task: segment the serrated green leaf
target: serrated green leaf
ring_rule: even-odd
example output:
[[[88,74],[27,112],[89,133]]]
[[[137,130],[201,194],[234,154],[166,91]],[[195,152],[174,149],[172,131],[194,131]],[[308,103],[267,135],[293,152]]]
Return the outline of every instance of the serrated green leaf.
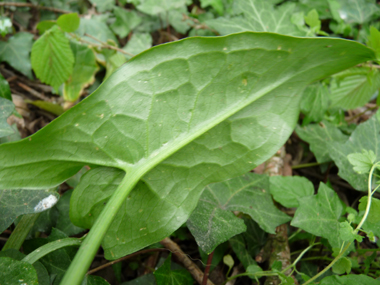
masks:
[[[12,101],[2,97],[0,97],[0,138],[3,137],[8,136],[14,133],[14,131],[11,126],[7,123],[7,119],[12,113],[15,107]]]
[[[157,285],[192,285],[193,283],[193,279],[188,271],[184,269],[178,270],[171,270],[171,252],[168,257],[165,261],[163,265],[154,272],[154,275],[156,279],[157,283]]]
[[[58,17],[57,22],[58,26],[65,32],[73,32],[77,30],[80,24],[80,19],[77,13],[71,13],[69,14],[64,14]]]
[[[106,11],[112,10],[115,6],[115,0],[89,0],[96,8],[98,12],[102,13]]]
[[[303,125],[307,125],[312,122],[319,122],[323,120],[325,113],[328,109],[329,97],[329,92],[328,88],[320,83],[314,84],[307,87],[303,93],[301,101],[301,111],[306,115],[303,121]]]
[[[57,26],[53,26],[50,30],[47,31],[33,44],[31,56],[31,61],[33,69],[36,75],[41,81],[50,85],[57,90],[60,85],[68,79],[73,70],[74,58],[73,53],[70,47],[69,41],[61,30]]]
[[[32,33],[20,32],[9,38],[7,42],[0,41],[0,62],[7,62],[11,66],[28,77],[33,79],[29,54],[32,48],[33,38]]]
[[[317,236],[325,237],[333,248],[340,248],[342,241],[339,237],[340,224],[338,220],[342,214],[343,208],[342,204],[337,194],[327,186],[321,182],[317,195],[306,197],[300,199],[300,205],[296,211],[293,219],[291,225],[302,229]]]
[[[41,35],[51,28],[55,25],[57,25],[57,22],[53,20],[46,20],[38,23],[36,27],[39,32],[40,36]]]
[[[166,0],[162,1],[150,0],[141,0],[139,5],[137,5],[137,9],[142,12],[153,16],[174,9],[182,7],[190,2],[187,0]]]
[[[125,51],[133,55],[136,55],[148,49],[152,46],[153,40],[152,36],[148,33],[133,33],[132,37],[131,37],[127,43],[123,48]],[[128,59],[132,58],[130,57],[132,56],[126,55],[124,56]]]
[[[343,273],[349,274],[351,271],[351,262],[348,258],[344,257],[342,257],[333,265],[332,270],[334,273],[339,274],[345,274]]]
[[[98,70],[98,66],[96,62],[96,58],[93,50],[84,45],[79,44],[71,42],[70,45],[73,52],[74,57],[75,61],[72,73],[69,77],[64,84],[63,93],[63,98],[67,101],[75,102],[79,98],[85,87],[94,82],[95,78],[95,74]]]
[[[291,21],[291,16],[296,6],[292,4],[282,5],[275,9],[271,4],[265,1],[257,0],[242,0],[234,2],[235,8],[234,6],[235,13],[240,16],[237,16],[229,18],[225,17],[220,17],[216,19],[208,20],[205,23],[212,28],[218,31],[222,35],[246,31],[265,32],[272,32],[289,35],[298,36],[306,36],[305,32],[300,31],[298,27]]]
[[[353,109],[357,107],[360,107],[367,103],[369,100],[380,87],[380,71],[364,67],[355,67],[336,75],[331,83],[330,92],[331,107],[337,107],[347,109]]]
[[[25,262],[12,259],[8,257],[0,257],[0,267],[7,270],[0,270],[0,285],[11,285],[20,284],[20,279],[24,284],[33,285],[38,285],[38,277],[36,271],[31,264]]]
[[[371,200],[371,204],[370,211],[368,215],[367,220],[370,223],[375,224],[380,222],[380,200],[372,197]],[[362,211],[366,210],[366,207],[368,202],[368,198],[366,195],[359,200],[360,202],[358,208],[361,212]]]
[[[26,190],[20,189],[22,190],[0,190],[0,211],[1,215],[0,220],[0,232],[2,232],[11,225],[16,218],[21,215],[34,213],[38,213],[48,209],[54,206],[59,199],[59,195],[56,191],[52,189],[48,190],[38,190],[34,191]]]
[[[367,191],[368,185],[368,174],[359,174],[355,172],[347,157],[347,156],[360,150],[370,150],[377,155],[375,161],[380,161],[380,145],[376,142],[380,141],[380,124],[374,115],[371,119],[359,125],[354,131],[350,137],[345,143],[339,142],[330,142],[327,146],[330,155],[339,169],[339,176],[346,180],[353,187],[358,190]]]
[[[14,143],[0,145],[0,188],[23,188],[34,189],[59,184],[76,173],[85,165],[98,165],[110,168],[95,168],[90,172],[99,174],[91,181],[83,182],[82,189],[105,179],[107,175],[115,174],[124,181],[115,193],[112,202],[104,204],[104,195],[98,187],[97,193],[90,191],[88,196],[77,197],[78,186],[71,199],[82,202],[72,205],[75,220],[90,226],[104,207],[121,208],[117,213],[104,239],[103,244],[107,258],[118,258],[162,239],[180,227],[188,218],[195,207],[202,191],[206,185],[242,175],[269,158],[284,144],[293,130],[299,115],[299,95],[307,84],[364,61],[374,59],[374,54],[372,50],[358,43],[337,39],[309,38],[297,38],[268,33],[242,33],[225,37],[203,38],[191,38],[155,47],[136,56],[110,76],[95,92],[40,131],[28,138]],[[107,191],[113,192],[117,185],[112,185],[113,180]]]
[[[356,275],[350,274],[352,275],[340,276],[329,276],[324,278],[320,283],[320,285],[356,285],[360,284],[371,285],[379,285],[380,281],[374,279],[368,276],[364,275]]]
[[[189,228],[202,250],[209,254],[219,244],[226,241],[233,236],[247,230],[242,220],[233,215],[231,211],[239,211],[247,214],[260,225],[261,228],[270,233],[275,233],[275,227],[289,221],[289,217],[275,207],[269,193],[269,177],[267,176],[250,173],[240,177],[207,186],[202,195],[196,209],[194,210],[187,223]]]
[[[347,155],[347,158],[350,163],[354,166],[353,168],[357,173],[361,174],[365,173],[369,173],[372,167],[376,160],[376,156],[372,150],[366,151],[368,150],[362,149],[362,153],[354,153]]]
[[[10,87],[7,81],[0,73],[0,97],[7,99],[11,101],[12,101],[11,92]],[[0,103],[0,106],[2,106],[2,100]]]
[[[299,199],[303,197],[312,196],[314,193],[314,186],[309,180],[304,177],[292,176],[271,176],[270,179],[270,192],[274,199],[275,200],[284,206],[290,208],[299,206]]]
[[[348,137],[341,132],[337,127],[326,121],[324,121],[319,124],[314,124],[308,125],[304,127],[297,126],[296,131],[300,138],[310,144],[310,149],[315,156],[317,161],[320,163],[326,162],[331,160],[327,146],[332,142],[336,142],[342,144],[347,141]]]
[[[123,38],[127,36],[130,32],[142,22],[142,18],[134,11],[132,10],[130,11],[123,8],[117,7],[116,6],[113,8],[113,12],[116,18],[116,21],[111,25],[111,29],[121,38]]]

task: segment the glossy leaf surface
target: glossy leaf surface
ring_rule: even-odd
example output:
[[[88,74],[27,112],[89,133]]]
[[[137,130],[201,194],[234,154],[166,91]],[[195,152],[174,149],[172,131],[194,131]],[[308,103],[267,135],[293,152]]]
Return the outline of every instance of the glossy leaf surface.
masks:
[[[210,254],[217,245],[227,240],[231,237],[246,230],[243,220],[236,217],[231,211],[239,211],[247,214],[260,225],[261,228],[270,233],[275,233],[275,227],[289,221],[291,218],[276,208],[269,193],[269,177],[265,175],[261,175],[250,173],[240,177],[207,186],[201,197],[197,207],[190,217],[187,224],[198,244],[206,253]]]
[[[94,164],[122,170],[99,168],[91,171],[97,171],[98,178],[92,182],[83,178],[82,189],[87,190],[89,183],[102,183],[107,194],[90,192],[76,197],[75,191],[72,199],[81,203],[73,206],[72,218],[81,224],[90,225],[104,206],[105,197],[116,188],[115,181],[127,173],[123,181],[138,181],[134,189],[117,214],[103,242],[107,258],[116,258],[135,251],[160,240],[171,233],[185,222],[196,205],[201,192],[206,185],[241,175],[263,162],[279,149],[290,135],[298,118],[299,106],[299,95],[308,83],[373,58],[373,51],[360,44],[344,40],[295,38],[267,33],[243,33],[225,37],[209,38],[192,38],[155,47],[133,58],[109,77],[93,94],[71,109],[42,130],[28,138],[15,143],[0,145],[0,188],[23,188],[36,189],[59,184],[77,172],[83,165]]]

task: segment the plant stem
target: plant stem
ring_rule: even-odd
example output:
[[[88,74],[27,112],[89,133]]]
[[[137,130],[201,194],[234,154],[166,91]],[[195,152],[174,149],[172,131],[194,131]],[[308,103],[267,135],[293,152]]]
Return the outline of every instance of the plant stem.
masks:
[[[287,267],[281,271],[281,272],[285,274],[285,272],[296,265],[306,252],[314,246],[317,245],[321,244],[319,243],[314,243],[312,244],[301,252],[301,253],[292,264]]]
[[[19,250],[21,247],[25,239],[29,233],[38,217],[39,217],[40,213],[36,213],[38,214],[29,214],[23,215],[21,219],[17,225],[15,229],[2,249],[4,251],[8,249],[14,249]]]
[[[214,252],[213,250],[209,256],[208,255],[207,263],[205,269],[203,278],[202,283],[202,285],[207,285],[207,283],[209,272],[212,264],[213,254],[214,256]]]
[[[89,233],[84,240],[75,257],[65,274],[65,275],[60,284],[61,285],[79,285],[82,281],[95,256],[104,237],[115,216],[127,197],[146,170],[142,167],[126,174],[122,181],[107,203],[92,227]]]
[[[293,169],[297,169],[311,167],[316,166],[327,163],[329,162],[318,163],[320,162],[314,162],[312,163],[300,164],[292,166],[291,168]]]
[[[69,246],[80,246],[83,240],[83,238],[65,238],[48,243],[38,248],[29,254],[25,257],[24,257],[22,261],[32,264],[44,256],[58,249]]]

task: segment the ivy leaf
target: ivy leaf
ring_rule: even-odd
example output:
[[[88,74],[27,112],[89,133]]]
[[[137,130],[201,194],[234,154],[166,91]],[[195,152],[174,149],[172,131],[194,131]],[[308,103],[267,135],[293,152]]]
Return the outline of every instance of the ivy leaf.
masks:
[[[168,20],[170,25],[178,32],[184,34],[190,29],[192,24],[194,24],[194,23],[191,19],[187,19],[184,17],[189,14],[186,6],[182,6],[181,8],[174,9],[169,11],[168,14]]]
[[[233,236],[247,230],[242,220],[233,215],[231,211],[239,211],[247,214],[260,225],[263,230],[274,234],[276,226],[280,225],[289,221],[289,217],[274,206],[269,190],[269,176],[250,173],[240,177],[207,186],[201,197],[197,207],[188,220],[188,226],[202,250],[209,254],[219,244],[226,241]]]
[[[12,101],[11,92],[10,87],[7,81],[0,73],[0,97],[3,98],[7,99],[11,101]],[[0,104],[1,107],[3,105],[1,104]]]
[[[77,29],[75,33],[82,37],[87,41],[93,42],[94,43],[99,44],[99,42],[89,37],[85,36],[85,34],[88,34],[103,42],[108,42],[108,40],[110,40],[114,42],[118,42],[115,36],[105,23],[102,22],[94,19],[86,19],[82,18],[80,22],[79,28]]]
[[[363,240],[363,237],[359,235],[354,233],[354,230],[350,224],[346,221],[340,223],[339,236],[343,241],[348,242],[353,242],[354,240],[358,240],[356,241],[360,242]]]
[[[344,143],[347,141],[348,137],[341,132],[337,127],[326,121],[324,121],[319,124],[311,124],[303,127],[297,126],[296,128],[296,132],[300,138],[310,144],[310,149],[315,156],[317,161],[320,163],[331,161],[331,158],[329,154],[328,146],[331,142]]]
[[[116,21],[111,25],[111,29],[121,38],[123,38],[127,36],[130,32],[142,22],[142,18],[134,11],[129,11],[123,8],[117,7],[116,6],[113,8],[113,12],[116,18]]]
[[[369,213],[366,221],[367,221],[370,223],[375,224],[380,222],[380,200],[372,197],[371,200],[371,204],[370,211]],[[368,198],[369,197],[365,196],[358,201],[360,202],[358,208],[361,211],[365,211],[368,202]]]
[[[0,41],[0,62],[7,62],[11,66],[31,79],[33,78],[31,70],[31,65],[30,61],[29,54],[32,48],[33,39],[33,35],[31,33],[21,32],[9,38],[7,42]]]
[[[48,190],[39,190],[33,191],[20,189],[18,190],[0,190],[0,211],[2,214],[0,218],[0,232],[2,232],[11,225],[16,218],[21,215],[34,213],[38,213],[48,209],[54,206],[57,202],[60,196],[56,191],[52,189]]]
[[[348,258],[344,257],[342,257],[333,265],[332,270],[333,272],[337,274],[345,274],[343,273],[349,274],[351,271],[351,266],[352,266],[351,262]]]
[[[347,109],[353,109],[362,106],[367,103],[374,94],[380,87],[380,72],[376,69],[372,69],[365,67],[355,67],[342,72],[334,76],[331,83],[330,92],[331,107],[337,107]]]
[[[7,99],[0,97],[0,138],[3,137],[8,136],[14,133],[14,131],[11,126],[7,123],[7,118],[12,114],[15,107],[12,101],[10,101]]]
[[[133,55],[136,55],[148,49],[152,46],[153,41],[152,36],[148,33],[133,33],[131,37],[127,43],[122,49]],[[124,56],[128,59],[132,58],[130,57],[132,56],[126,55]]]
[[[102,13],[113,9],[115,6],[115,0],[89,0],[96,8],[98,12]]]
[[[315,8],[308,12],[308,13],[304,18],[306,23],[314,33],[318,33],[320,31],[321,27],[321,21],[319,20],[319,16],[317,10]]]
[[[139,5],[135,8],[142,12],[153,16],[173,9],[180,8],[187,4],[189,4],[189,0],[167,0],[163,1],[149,0],[141,0]]]
[[[368,150],[362,149],[362,153],[353,153],[348,155],[347,158],[350,163],[354,166],[353,168],[357,173],[362,174],[369,173],[372,167],[376,160],[376,156],[372,150],[366,151]]]
[[[193,279],[188,271],[184,269],[178,270],[171,270],[171,252],[168,257],[162,266],[154,272],[154,275],[156,279],[157,283],[157,285],[192,285],[193,283]]]
[[[317,195],[305,197],[299,199],[300,205],[296,211],[293,219],[291,225],[302,229],[317,236],[325,237],[333,248],[339,248],[342,242],[339,236],[340,223],[338,222],[343,210],[342,204],[337,194],[323,183],[320,183]]]
[[[98,66],[96,62],[96,58],[93,50],[84,45],[79,44],[71,42],[70,45],[73,52],[74,57],[75,61],[72,73],[69,77],[64,84],[63,93],[63,98],[67,101],[75,102],[79,98],[85,87],[94,82],[96,76],[94,76],[98,69]]]
[[[222,181],[242,175],[269,158],[286,142],[298,120],[299,110],[299,95],[308,84],[336,72],[374,58],[374,52],[361,44],[340,39],[298,38],[269,33],[242,33],[224,37],[204,38],[195,37],[155,47],[136,56],[116,71],[91,95],[63,114],[42,130],[21,141],[0,145],[0,189],[16,189],[20,188],[41,189],[57,185],[75,174],[85,165],[101,166],[86,173],[72,195],[71,217],[76,226],[90,227],[104,207],[118,209],[102,243],[107,258],[114,259],[143,248],[162,239],[177,229],[186,221],[196,206],[203,189],[209,184]]]
[[[346,22],[346,23],[350,23],[363,24],[369,21],[374,14],[379,12],[380,8],[374,3],[370,1],[364,0],[336,0],[340,5],[338,11],[340,18]]]
[[[50,85],[57,90],[60,85],[66,80],[68,79],[73,70],[74,58],[73,53],[70,47],[69,41],[61,30],[57,26],[53,26],[50,30],[46,31],[34,44],[32,48],[31,59],[32,66],[37,76],[41,81]]]
[[[77,13],[71,13],[69,14],[64,14],[58,17],[57,22],[58,26],[65,32],[73,32],[77,30],[80,24],[80,19]]]
[[[20,279],[24,284],[33,285],[38,285],[38,277],[36,271],[32,265],[26,262],[15,260],[11,258],[7,257],[0,257],[0,267],[7,270],[0,270],[0,284],[5,285],[9,285],[20,284]]]
[[[319,83],[317,84],[309,85],[305,90],[302,97],[301,102],[301,108],[302,112],[306,115],[303,121],[303,125],[307,125],[312,122],[319,122],[323,120],[325,113],[328,109],[329,97],[329,92],[328,87]]]
[[[359,284],[372,285],[378,285],[379,281],[365,275],[357,275],[352,274],[348,275],[342,276],[337,276],[337,275],[325,277],[320,283],[320,285],[355,285]]]
[[[274,199],[275,200],[284,206],[290,208],[299,206],[299,199],[303,197],[312,196],[314,193],[314,186],[309,180],[304,177],[292,176],[271,176],[270,179],[270,192]]]
[[[362,124],[358,125],[350,137],[345,143],[339,142],[329,142],[327,148],[331,157],[339,169],[339,176],[346,180],[353,187],[358,190],[367,191],[368,183],[368,174],[358,174],[353,168],[348,159],[349,155],[363,149],[366,150],[371,151],[377,155],[375,161],[380,161],[380,145],[376,142],[380,141],[380,124],[375,115],[371,119]]]
[[[295,5],[289,3],[281,6],[275,9],[271,4],[266,1],[256,0],[241,0],[234,2],[234,9],[236,16],[229,18],[225,17],[221,17],[214,19],[205,21],[207,25],[216,30],[222,35],[246,31],[265,32],[272,32],[289,35],[298,36],[304,36],[307,34],[299,30],[299,28],[290,20],[295,9]]]

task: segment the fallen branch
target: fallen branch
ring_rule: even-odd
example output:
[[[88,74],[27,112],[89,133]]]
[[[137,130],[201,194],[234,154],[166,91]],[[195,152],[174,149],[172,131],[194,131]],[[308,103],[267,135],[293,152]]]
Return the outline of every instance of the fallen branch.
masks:
[[[178,245],[169,238],[166,238],[160,242],[163,246],[171,251],[179,260],[184,266],[192,275],[196,281],[200,284],[202,284],[202,282],[204,274],[193,261],[191,261]],[[215,285],[209,279],[206,284],[209,285]]]

